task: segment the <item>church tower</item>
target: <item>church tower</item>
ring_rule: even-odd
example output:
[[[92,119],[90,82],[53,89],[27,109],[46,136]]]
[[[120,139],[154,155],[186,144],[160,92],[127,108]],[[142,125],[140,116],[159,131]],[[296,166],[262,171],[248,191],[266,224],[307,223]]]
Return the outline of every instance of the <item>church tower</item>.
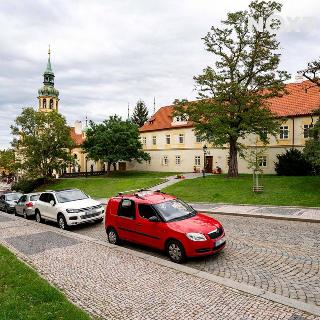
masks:
[[[49,112],[55,110],[58,112],[59,95],[59,91],[54,87],[54,74],[52,70],[50,56],[51,54],[50,49],[50,45],[49,47],[48,56],[48,60],[46,69],[44,72],[43,76],[44,78],[43,85],[38,91],[39,97],[38,95],[39,105],[39,111],[44,112]]]

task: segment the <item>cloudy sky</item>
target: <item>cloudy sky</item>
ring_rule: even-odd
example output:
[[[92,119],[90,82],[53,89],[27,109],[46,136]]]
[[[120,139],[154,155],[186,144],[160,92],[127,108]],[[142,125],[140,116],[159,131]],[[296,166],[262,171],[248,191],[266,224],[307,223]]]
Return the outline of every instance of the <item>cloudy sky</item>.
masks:
[[[52,49],[52,63],[55,74],[55,86],[60,92],[60,111],[71,125],[76,120],[84,120],[86,116],[95,121],[100,121],[111,115],[117,113],[126,118],[128,102],[132,109],[139,97],[145,101],[151,113],[153,109],[153,97],[156,97],[156,107],[171,104],[175,98],[186,98],[191,99],[195,97],[193,76],[199,74],[203,68],[214,61],[214,57],[206,53],[201,39],[212,25],[216,25],[225,17],[227,12],[247,8],[248,0],[227,1],[197,0],[26,0],[1,0],[0,5],[0,148],[8,147],[11,140],[10,126],[23,107],[30,106],[37,107],[37,90],[42,84],[42,74],[46,66],[48,43]],[[320,4],[318,0],[281,0],[284,6],[281,15],[286,25],[280,34],[282,57],[281,67],[294,74],[305,66],[308,61],[320,56],[320,35],[318,31],[320,26]],[[294,28],[292,21],[296,21]]]

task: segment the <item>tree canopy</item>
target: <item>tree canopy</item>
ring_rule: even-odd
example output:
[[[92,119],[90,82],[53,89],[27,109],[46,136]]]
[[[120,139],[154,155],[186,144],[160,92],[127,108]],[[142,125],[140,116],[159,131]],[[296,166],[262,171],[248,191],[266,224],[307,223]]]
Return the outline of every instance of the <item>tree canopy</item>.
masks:
[[[148,110],[143,100],[139,100],[136,105],[134,109],[133,114],[131,119],[133,123],[134,123],[140,127],[142,127],[144,124],[148,119]]]
[[[9,172],[7,173],[12,173],[16,170],[15,155],[14,150],[10,149],[5,150],[4,148],[4,150],[0,150],[0,169]],[[1,171],[0,174],[2,173]]]
[[[301,71],[300,72],[305,78],[312,82],[316,85],[320,87],[320,58],[317,60],[316,60],[309,62],[307,68]]]
[[[280,59],[279,48],[276,33],[280,26],[280,21],[271,17],[275,13],[281,11],[282,5],[274,1],[252,1],[249,6],[248,10],[228,13],[226,20],[222,21],[219,27],[213,26],[203,39],[206,50],[214,55],[216,61],[213,67],[209,66],[204,69],[202,74],[194,77],[199,100],[192,102],[185,100],[175,100],[176,114],[183,115],[194,122],[196,134],[214,146],[221,146],[228,145],[229,151],[229,164],[228,177],[238,177],[238,162],[237,158],[241,145],[241,138],[245,138],[250,134],[256,134],[263,142],[268,143],[268,133],[274,135],[278,132],[279,122],[268,108],[268,102],[271,98],[285,94],[285,88],[284,81],[290,78],[287,72],[278,70]],[[249,22],[253,20],[263,22],[263,30],[251,27]]]
[[[110,172],[111,165],[121,161],[130,161],[135,160],[139,162],[150,160],[150,156],[142,150],[142,146],[139,135],[138,126],[130,121],[129,120],[123,121],[120,116],[114,115],[102,122],[104,123],[97,124],[91,121],[86,133],[86,139],[83,145],[83,147],[89,158],[97,161],[99,160],[107,163],[107,171]]]
[[[10,127],[14,138],[12,145],[17,152],[17,158],[20,164],[22,170],[32,177],[46,177],[52,175],[53,170],[60,171],[65,167],[74,163],[74,159],[70,154],[70,150],[74,145],[70,135],[70,129],[67,125],[64,117],[55,111],[45,113],[36,111],[32,108],[25,108],[19,116],[15,119],[15,124]]]

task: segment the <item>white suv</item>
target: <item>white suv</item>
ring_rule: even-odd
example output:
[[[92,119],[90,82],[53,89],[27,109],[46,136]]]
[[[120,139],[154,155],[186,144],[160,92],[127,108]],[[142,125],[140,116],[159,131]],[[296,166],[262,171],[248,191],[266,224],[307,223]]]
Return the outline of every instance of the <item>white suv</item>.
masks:
[[[41,194],[38,201],[34,204],[35,210],[35,215],[36,221],[40,223],[44,220],[56,221],[61,229],[66,229],[70,226],[95,221],[102,222],[104,217],[104,207],[99,202],[92,199],[87,195],[78,189],[65,189],[67,190],[51,191],[46,191]]]

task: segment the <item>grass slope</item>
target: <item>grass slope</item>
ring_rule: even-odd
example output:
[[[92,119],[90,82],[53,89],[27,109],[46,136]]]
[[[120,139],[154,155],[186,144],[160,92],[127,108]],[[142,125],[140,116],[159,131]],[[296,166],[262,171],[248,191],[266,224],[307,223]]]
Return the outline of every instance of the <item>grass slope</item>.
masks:
[[[87,320],[91,319],[87,314],[72,304],[56,289],[50,285],[44,280],[38,276],[36,272],[16,258],[11,252],[2,246],[0,246],[0,319],[5,320],[13,319],[18,320],[34,319],[41,320],[68,320],[72,319],[83,320]]]
[[[192,180],[185,180],[179,183],[166,188],[164,191],[168,193],[173,194],[187,201],[194,202],[230,203],[235,204],[257,204],[274,205],[303,206],[320,207],[320,176],[292,177],[283,177],[271,175],[263,175],[261,182],[264,187],[264,192],[260,194],[254,194],[252,191],[252,175],[242,175],[237,179],[229,179],[224,175],[218,176],[209,176],[205,178],[200,178]]]
[[[174,174],[171,173],[159,172],[136,172],[129,171],[125,172],[120,172],[114,173],[109,177],[106,176],[82,178],[72,178],[60,179],[49,185],[45,185],[37,190],[42,191],[48,189],[54,190],[72,188],[79,188],[91,196],[98,198],[103,198],[113,196],[119,192],[124,191],[142,188],[147,188],[161,182],[163,178]]]

